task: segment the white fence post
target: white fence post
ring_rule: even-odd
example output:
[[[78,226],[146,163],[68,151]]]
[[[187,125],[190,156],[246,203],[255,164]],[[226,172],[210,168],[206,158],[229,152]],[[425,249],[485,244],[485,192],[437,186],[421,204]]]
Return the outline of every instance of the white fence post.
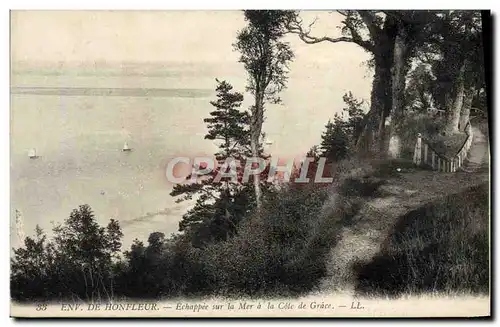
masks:
[[[417,141],[415,147],[413,162],[420,167],[422,154],[421,151],[421,145],[422,141],[421,137],[421,133],[418,133],[417,137]]]

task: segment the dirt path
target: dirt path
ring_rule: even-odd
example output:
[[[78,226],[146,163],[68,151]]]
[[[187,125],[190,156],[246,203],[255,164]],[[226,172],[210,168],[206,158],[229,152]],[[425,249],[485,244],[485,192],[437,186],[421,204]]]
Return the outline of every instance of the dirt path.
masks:
[[[489,161],[488,142],[487,138],[481,130],[474,128],[474,137],[467,163],[464,170],[456,173],[447,173],[419,170],[415,170],[401,173],[398,177],[389,179],[384,185],[380,186],[376,197],[369,198],[363,205],[359,213],[355,216],[353,224],[342,229],[340,242],[331,250],[330,260],[327,265],[327,276],[322,280],[316,293],[325,294],[333,293],[354,296],[355,278],[352,269],[354,262],[369,262],[379,251],[384,241],[399,217],[432,201],[451,194],[459,193],[472,186],[481,184],[489,180],[488,165]]]
[[[473,141],[469,152],[463,167],[461,169],[466,172],[470,173],[475,172],[482,170],[488,169],[489,157],[489,149],[487,136],[482,132],[480,128],[476,127],[472,127],[473,137]]]

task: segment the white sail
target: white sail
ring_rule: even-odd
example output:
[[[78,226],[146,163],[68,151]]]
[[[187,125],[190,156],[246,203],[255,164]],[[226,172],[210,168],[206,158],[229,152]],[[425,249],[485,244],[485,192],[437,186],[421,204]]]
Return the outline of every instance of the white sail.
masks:
[[[131,151],[131,149],[128,144],[129,143],[125,142],[123,147],[122,151]]]
[[[28,155],[31,158],[35,158],[37,157],[36,153],[36,149],[34,148],[32,149],[30,149]]]
[[[273,143],[274,142],[270,139],[268,137],[265,141],[265,144],[268,145],[272,145]]]

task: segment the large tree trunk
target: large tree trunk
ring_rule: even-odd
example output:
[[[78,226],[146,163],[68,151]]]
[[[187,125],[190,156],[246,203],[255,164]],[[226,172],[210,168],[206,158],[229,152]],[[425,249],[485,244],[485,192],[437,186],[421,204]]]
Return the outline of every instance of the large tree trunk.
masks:
[[[400,157],[400,138],[395,127],[395,126],[401,119],[403,115],[405,80],[405,72],[406,50],[407,48],[405,31],[402,26],[398,31],[394,44],[393,64],[391,72],[392,86],[392,104],[390,113],[385,121],[385,130],[383,144],[384,144],[383,153],[387,154],[389,158],[396,158]]]
[[[465,131],[465,129],[466,125],[469,120],[470,112],[472,106],[472,102],[474,97],[475,92],[476,92],[474,87],[470,87],[465,90],[463,102],[460,116],[459,129],[461,131]]]
[[[374,109],[372,105],[369,112],[366,114],[362,123],[362,129],[358,139],[356,142],[356,150],[357,154],[361,156],[365,156],[369,155],[372,151],[376,142],[376,134],[375,136],[376,127],[378,124],[378,113]]]
[[[258,211],[261,207],[261,200],[262,194],[260,186],[260,174],[256,174],[254,175],[253,176],[253,181],[256,200],[256,204]],[[255,158],[259,158],[258,153],[258,140],[255,140],[255,139],[252,132],[251,142],[251,146],[252,156]]]
[[[464,93],[464,81],[465,63],[463,63],[460,68],[454,81],[451,94],[447,99],[447,122],[445,128],[446,133],[450,134],[459,132],[458,125],[459,125],[460,115],[463,103]]]
[[[393,65],[393,56],[398,20],[392,16],[388,16],[385,21],[382,29],[376,29],[377,33],[371,35],[376,47],[370,51],[373,53],[375,65],[374,70],[375,70],[371,94],[371,107],[369,112],[366,117],[364,127],[357,145],[358,152],[369,154],[372,156],[386,157],[387,153],[385,150],[384,140],[386,135],[386,119],[390,114],[392,107],[392,86],[391,69]]]
[[[375,68],[372,86],[371,97],[371,104],[370,109],[365,118],[364,126],[357,143],[357,148],[359,153],[373,155],[379,153],[381,140],[386,126],[382,123],[390,110],[390,108],[392,101],[391,89],[390,68],[391,63],[387,59],[389,55],[382,55],[375,55]]]
[[[264,107],[263,100],[263,96],[257,89],[255,96],[255,104],[251,111],[252,111],[251,124],[250,129],[251,137],[250,142],[252,155],[254,159],[260,158],[259,153],[259,145],[263,122],[263,113]],[[261,203],[262,194],[260,182],[260,173],[256,173],[258,174],[253,175],[253,180],[256,202],[257,210],[260,210],[262,201]]]
[[[460,121],[458,125],[458,129],[463,132],[464,130],[465,132],[465,126],[469,120],[470,113],[470,109],[472,106],[472,101],[474,98],[474,93],[476,93],[476,91],[474,87],[470,87],[465,90],[463,103],[462,104],[462,109],[460,112]]]

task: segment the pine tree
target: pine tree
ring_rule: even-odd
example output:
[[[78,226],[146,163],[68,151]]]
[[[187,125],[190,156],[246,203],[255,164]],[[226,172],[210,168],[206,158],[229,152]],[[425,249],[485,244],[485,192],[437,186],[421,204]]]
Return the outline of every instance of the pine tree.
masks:
[[[248,188],[251,184],[252,178],[246,183],[241,183],[242,172],[247,158],[251,156],[249,131],[250,117],[249,113],[239,109],[243,100],[243,94],[234,91],[232,86],[228,82],[217,80],[217,100],[209,103],[217,109],[210,113],[210,118],[203,119],[209,129],[205,139],[217,141],[218,150],[215,156],[218,165],[213,172],[196,179],[195,183],[176,184],[170,194],[179,198],[175,201],[179,202],[196,198],[195,206],[184,215],[179,225],[179,230],[189,234],[194,245],[199,246],[209,243],[224,240],[236,233],[236,227],[244,214],[255,206],[255,197],[253,192],[249,192]],[[236,169],[237,175],[237,183],[228,178],[216,179],[219,172],[227,172],[228,167],[224,164],[229,160],[238,160],[242,164]],[[260,146],[259,151],[261,157],[266,158]],[[187,181],[191,180],[192,176],[188,176]]]
[[[343,109],[343,114],[342,116],[346,115],[347,117],[343,125],[345,131],[348,136],[350,145],[349,144],[350,152],[354,152],[354,148],[357,141],[361,134],[363,127],[363,121],[365,117],[365,113],[363,107],[364,101],[356,99],[350,91],[344,95],[343,100],[346,105]]]
[[[327,158],[327,162],[336,162],[341,160],[347,157],[348,153],[348,136],[345,131],[343,127],[344,123],[337,114],[333,122],[329,120],[325,127],[326,131],[322,134],[321,139],[322,137],[321,146],[322,156]]]
[[[356,99],[351,92],[344,93],[343,100],[346,106],[343,108],[341,114],[335,114],[333,122],[330,119],[326,126],[326,131],[323,132],[321,144],[320,148],[322,156],[327,158],[328,161],[332,161],[334,162],[342,160],[356,152],[356,143],[361,134],[363,128],[364,120],[366,116],[363,107],[364,101]]]
[[[248,136],[249,131],[248,126],[250,121],[250,117],[248,111],[242,111],[238,109],[243,101],[243,94],[236,92],[232,92],[233,87],[228,82],[216,80],[218,84],[216,88],[217,96],[217,100],[209,103],[217,109],[209,113],[211,117],[204,120],[208,128],[208,132],[204,139],[215,140],[220,142],[218,146],[219,150],[216,154],[216,160],[222,163],[228,158],[242,159],[243,155],[249,154],[249,148],[250,144]]]

